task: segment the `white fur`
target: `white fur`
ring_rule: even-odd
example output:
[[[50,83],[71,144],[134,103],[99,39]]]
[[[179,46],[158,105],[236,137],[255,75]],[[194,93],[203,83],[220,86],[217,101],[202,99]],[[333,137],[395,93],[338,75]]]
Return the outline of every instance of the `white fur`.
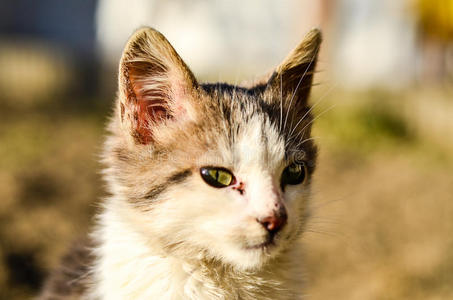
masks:
[[[121,216],[108,209],[101,217],[101,223],[106,224],[105,228],[96,233],[106,239],[97,251],[101,258],[95,267],[96,287],[89,295],[89,299],[194,299],[300,299],[301,285],[300,264],[299,247],[295,247],[290,255],[284,259],[276,260],[266,267],[259,270],[250,272],[218,267],[218,271],[224,271],[223,278],[220,282],[211,275],[217,270],[205,271],[212,266],[193,260],[186,260],[166,254],[156,245],[152,245],[123,219],[125,214],[125,208],[121,207]],[[132,217],[132,213],[126,218]]]
[[[225,142],[220,139],[212,147],[213,151],[206,153],[195,161],[195,170],[202,166],[213,164],[228,167],[245,186],[245,194],[242,195],[231,187],[218,189],[208,186],[196,172],[182,184],[169,187],[150,210],[143,211],[134,207],[118,193],[106,201],[104,212],[99,216],[98,229],[93,235],[100,245],[95,251],[98,257],[93,271],[94,282],[89,299],[244,299],[301,299],[300,248],[293,240],[299,233],[307,191],[304,186],[294,187],[288,186],[286,194],[278,192],[281,173],[286,165],[283,142],[273,128],[263,119],[255,116],[238,134],[234,150],[228,149]],[[255,219],[270,213],[275,202],[282,202],[288,212],[288,223],[276,237],[276,246],[271,249],[253,249],[247,248],[265,242],[266,230]],[[112,190],[118,189],[112,178],[107,176]],[[262,130],[266,131],[267,143],[263,141]]]

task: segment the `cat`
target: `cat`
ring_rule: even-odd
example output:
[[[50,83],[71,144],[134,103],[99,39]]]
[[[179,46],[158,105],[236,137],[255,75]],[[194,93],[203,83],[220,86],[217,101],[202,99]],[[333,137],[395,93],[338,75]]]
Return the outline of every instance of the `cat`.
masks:
[[[61,266],[47,281],[40,299],[298,299],[303,295],[303,267],[299,240],[310,213],[308,208],[311,180],[315,168],[317,148],[311,137],[312,116],[308,101],[322,36],[318,29],[311,30],[304,39],[275,70],[270,76],[248,87],[221,83],[201,84],[162,34],[151,28],[142,28],[135,32],[126,45],[119,66],[119,89],[113,116],[110,121],[103,154],[104,175],[110,195],[103,203],[103,209],[97,217],[97,225],[85,243],[80,243],[64,258]]]

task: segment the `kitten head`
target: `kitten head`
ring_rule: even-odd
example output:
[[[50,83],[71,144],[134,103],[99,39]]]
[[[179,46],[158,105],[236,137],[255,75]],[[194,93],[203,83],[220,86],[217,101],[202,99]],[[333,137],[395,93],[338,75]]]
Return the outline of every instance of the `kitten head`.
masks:
[[[284,61],[267,80],[248,88],[220,83],[216,84],[199,84],[190,70],[162,34],[150,28],[145,28],[136,32],[127,43],[119,66],[119,94],[106,148],[107,176],[116,207],[124,209],[125,222],[139,234],[150,247],[159,248],[169,255],[217,261],[241,269],[259,268],[287,248],[302,232],[307,216],[307,204],[310,188],[310,179],[314,169],[316,150],[310,136],[312,118],[307,103],[321,38],[319,30],[312,30],[303,41]]]

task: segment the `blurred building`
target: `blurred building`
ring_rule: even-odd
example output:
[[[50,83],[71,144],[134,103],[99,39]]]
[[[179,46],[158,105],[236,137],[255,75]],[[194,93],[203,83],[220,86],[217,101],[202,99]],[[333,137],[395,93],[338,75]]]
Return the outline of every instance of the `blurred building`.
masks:
[[[417,1],[440,6],[440,10],[453,10],[440,2],[452,4],[451,0],[434,1],[412,0],[333,0],[311,1],[284,0],[277,2],[271,0],[231,1],[215,2],[198,0],[189,2],[185,1],[137,0],[132,3],[116,0],[100,0],[97,15],[98,41],[105,63],[113,65],[117,64],[123,46],[129,35],[137,28],[145,25],[154,27],[163,32],[197,74],[213,80],[225,79],[234,80],[248,78],[270,71],[300,41],[304,33],[313,27],[321,27],[325,33],[321,62],[321,68],[331,74],[332,81],[344,87],[354,88],[385,87],[405,87],[424,77],[426,69],[433,65],[434,55],[426,55],[426,42],[420,40],[421,26]],[[427,17],[425,12],[423,20],[437,18],[431,14]],[[428,27],[435,31],[441,26]]]
[[[268,72],[279,63],[311,27],[319,26],[319,2],[292,0],[275,1],[271,0],[189,1],[178,0],[172,1],[150,0],[137,0],[131,3],[119,0],[100,0],[97,15],[98,40],[104,61],[109,64],[117,64],[126,40],[134,30],[144,25],[154,27],[164,34],[197,75],[214,80],[237,80],[254,77]]]
[[[333,73],[335,80],[349,87],[360,88],[373,86],[396,87],[405,86],[415,80],[416,60],[416,41],[414,20],[408,12],[407,2],[390,0],[340,0],[334,17],[336,21],[334,38],[335,49],[332,53]]]
[[[420,49],[419,80],[423,82],[433,82],[448,78],[451,82],[453,78],[453,0],[439,0],[435,1],[423,0],[412,0],[412,8],[417,24],[417,28],[418,44]]]
[[[84,1],[32,0],[18,0],[12,1],[2,0],[0,4],[0,63],[2,67],[0,71],[0,87],[3,99],[12,103],[21,102],[21,103],[38,101],[40,99],[69,94],[76,95],[85,95],[93,93],[97,88],[97,68],[94,19],[97,0]]]
[[[114,0],[61,1],[55,0],[20,0],[12,1],[0,0],[0,88],[3,92],[2,99],[9,99],[11,103],[32,102],[36,99],[54,97],[60,95],[88,95],[98,92],[100,85],[113,93],[116,87],[116,69],[123,46],[132,32],[140,26],[152,26],[163,32],[201,80],[240,82],[270,72],[296,46],[311,27],[322,27],[325,37],[322,48],[319,69],[325,71],[318,79],[349,88],[390,87],[406,87],[416,82],[438,82],[452,77],[453,61],[453,0],[318,0],[282,0],[277,2],[272,0],[187,1],[141,0],[128,1]]]

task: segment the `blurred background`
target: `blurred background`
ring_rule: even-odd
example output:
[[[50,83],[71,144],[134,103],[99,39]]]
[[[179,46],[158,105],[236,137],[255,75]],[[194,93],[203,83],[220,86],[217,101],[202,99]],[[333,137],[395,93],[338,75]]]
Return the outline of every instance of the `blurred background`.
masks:
[[[211,1],[117,0],[60,1],[56,0],[0,0],[0,299],[26,299],[36,294],[49,271],[58,264],[59,258],[74,239],[87,232],[99,201],[104,195],[98,158],[102,144],[105,124],[115,96],[117,63],[123,46],[132,31],[143,25],[153,26],[163,32],[201,81],[225,81],[235,84],[269,72],[294,48],[311,27],[321,27],[324,33],[324,41],[311,101],[316,115],[314,133],[321,150],[315,181],[312,218],[307,233],[304,237],[307,285],[302,292],[310,299],[453,299],[453,0],[248,0]]]

